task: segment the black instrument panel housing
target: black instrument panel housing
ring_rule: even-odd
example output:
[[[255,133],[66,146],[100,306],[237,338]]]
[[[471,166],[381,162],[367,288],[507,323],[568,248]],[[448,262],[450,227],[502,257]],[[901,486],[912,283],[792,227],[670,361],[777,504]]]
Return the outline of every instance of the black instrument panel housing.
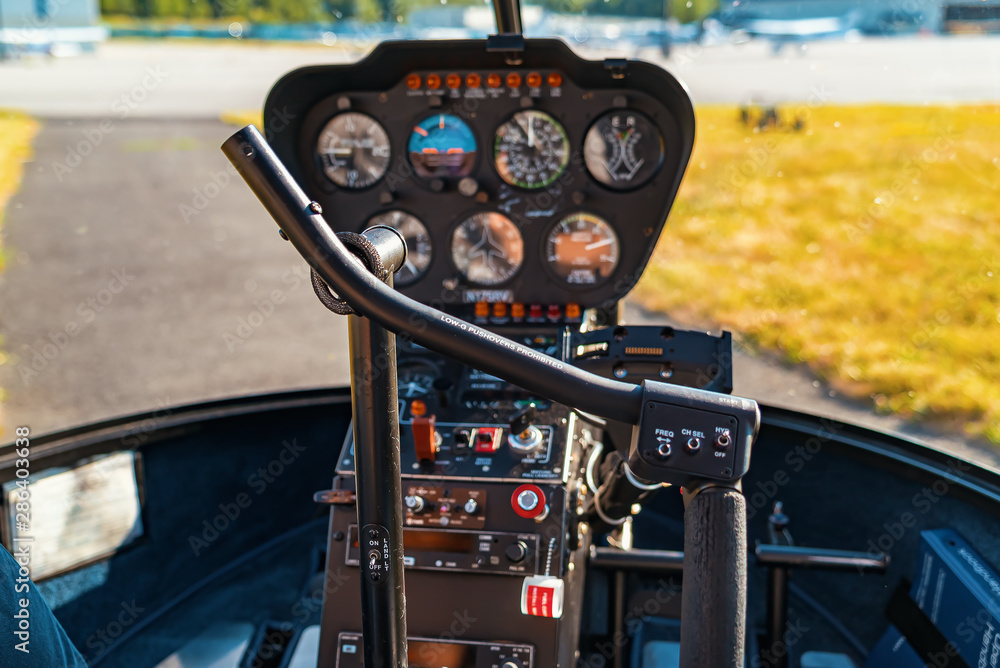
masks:
[[[321,204],[336,231],[362,231],[376,214],[398,209],[418,217],[431,233],[434,259],[419,281],[398,289],[417,300],[454,313],[480,301],[612,307],[634,286],[648,262],[674,200],[690,156],[694,137],[694,112],[686,89],[666,71],[642,61],[586,61],[559,40],[527,39],[518,66],[508,65],[505,54],[487,51],[486,40],[384,42],[358,64],[305,67],[287,74],[274,85],[264,105],[264,136],[309,196]],[[583,142],[588,129],[602,114],[615,109],[638,111],[654,121],[662,137],[665,150],[660,168],[644,186],[628,191],[616,191],[602,185],[588,173],[583,160]],[[525,108],[539,109],[555,117],[567,131],[572,153],[564,174],[547,188],[525,190],[503,183],[493,164],[494,131],[514,113]],[[317,137],[328,119],[347,109],[373,116],[389,134],[392,155],[388,173],[368,189],[340,189],[325,177],[314,150]],[[549,231],[566,216],[580,211],[595,214],[611,224],[619,236],[619,263],[609,278],[597,285],[569,285],[556,278],[545,265],[544,244]],[[451,233],[467,216],[484,211],[502,212],[518,226],[524,241],[524,261],[510,279],[492,287],[466,282],[451,261]],[[450,113],[463,119],[475,133],[479,152],[471,175],[480,187],[478,198],[460,195],[455,181],[433,183],[414,174],[405,147],[414,124],[433,113]],[[523,85],[516,97],[506,88],[470,92],[464,83],[467,74],[520,74],[523,80],[529,72],[561,76],[558,97],[549,86],[530,89]],[[464,85],[459,89],[438,91],[412,90],[405,81],[410,74],[460,74]]]

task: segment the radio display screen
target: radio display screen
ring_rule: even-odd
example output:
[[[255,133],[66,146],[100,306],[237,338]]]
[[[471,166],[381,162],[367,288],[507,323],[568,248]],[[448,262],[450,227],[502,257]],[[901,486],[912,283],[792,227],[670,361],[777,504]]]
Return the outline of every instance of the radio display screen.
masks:
[[[423,552],[458,553],[471,553],[477,537],[474,533],[415,530],[404,530],[403,535],[404,553]]]
[[[472,552],[478,538],[478,534],[474,533],[426,530],[420,530],[404,529],[403,536],[404,553],[411,553],[421,552],[467,554]],[[351,526],[352,547],[356,550],[360,549],[356,526]]]
[[[474,645],[454,643],[421,641],[410,639],[407,646],[407,657],[408,665],[412,668],[476,668],[476,654]]]

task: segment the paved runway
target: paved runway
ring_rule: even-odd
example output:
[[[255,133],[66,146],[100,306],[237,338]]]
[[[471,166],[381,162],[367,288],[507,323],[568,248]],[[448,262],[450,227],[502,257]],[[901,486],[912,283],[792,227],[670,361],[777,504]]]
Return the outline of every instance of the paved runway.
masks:
[[[923,37],[869,39],[853,42],[835,41],[784,46],[776,56],[768,43],[761,41],[705,47],[694,44],[678,44],[666,61],[654,50],[616,52],[581,50],[582,56],[595,59],[611,55],[638,55],[658,62],[685,82],[697,103],[737,103],[752,98],[772,102],[812,102],[838,104],[864,102],[942,103],[1000,100],[1000,37]],[[97,53],[76,58],[0,63],[0,107],[20,108],[43,117],[77,118],[113,116],[175,118],[214,118],[226,110],[259,109],[272,83],[285,72],[304,65],[343,62],[360,58],[364,50],[343,47],[256,45],[168,42],[115,41],[101,46]]]
[[[0,386],[6,390],[4,425],[29,424],[36,434],[122,414],[211,398],[347,382],[346,324],[316,303],[298,254],[278,237],[275,227],[248,189],[234,178],[217,146],[235,129],[216,120],[223,110],[258,107],[272,81],[282,72],[301,63],[344,59],[344,52],[304,48],[143,45],[108,44],[96,58],[108,66],[96,70],[88,59],[0,65],[0,106],[21,106],[46,119],[21,190],[9,206],[3,232],[8,263],[0,278],[0,332],[11,359],[0,367]],[[805,371],[742,354],[737,359],[736,391],[769,402],[881,428],[907,432],[941,447],[1000,466],[1000,452],[983,444],[966,445],[959,436],[875,415],[862,404],[842,401]],[[754,87],[754,67],[714,50],[688,62],[685,76],[700,101],[737,100]],[[861,87],[849,95],[832,84],[844,73],[811,79],[807,72],[823,70],[825,45],[810,45],[806,52],[777,62],[789,76],[776,78],[770,98],[807,99],[810,87],[830,86],[830,102],[859,99]],[[940,99],[1000,98],[996,91],[1000,40],[970,40],[976,49],[993,46],[978,66],[979,87],[973,89],[961,67],[950,80],[927,71],[928,89]],[[911,71],[899,86],[914,89]],[[630,320],[650,317],[632,308]],[[736,87],[739,71],[749,76]]]

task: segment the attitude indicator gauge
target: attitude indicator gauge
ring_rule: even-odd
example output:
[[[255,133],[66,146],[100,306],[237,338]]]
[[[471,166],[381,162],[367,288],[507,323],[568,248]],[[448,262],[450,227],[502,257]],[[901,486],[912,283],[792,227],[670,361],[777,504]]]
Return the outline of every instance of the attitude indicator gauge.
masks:
[[[413,127],[408,144],[408,150],[411,164],[418,175],[425,178],[459,178],[470,175],[475,166],[477,151],[477,142],[469,124],[453,114],[439,113],[426,118]]]
[[[385,129],[373,117],[357,112],[345,112],[333,117],[322,129],[317,140],[316,151],[324,172],[334,184],[346,189],[362,189],[372,186],[384,176],[388,168],[391,156],[390,143]]]
[[[498,174],[509,185],[527,189],[534,189],[547,187],[557,180],[567,167],[570,156],[570,143],[564,127],[550,115],[541,111],[529,109],[517,112],[497,130],[494,145],[494,162]]]
[[[630,190],[644,185],[657,173],[664,156],[664,143],[661,135],[651,120],[642,114],[634,111],[611,111],[598,118],[586,134],[584,142],[584,157],[586,166],[591,175],[602,184],[614,190]]]
[[[560,279],[571,285],[582,286],[595,286],[607,280],[618,265],[620,253],[619,240],[611,225],[596,215],[585,213],[577,213],[568,216],[556,224],[547,235],[545,242],[545,258],[549,269]]]
[[[517,227],[509,218],[494,212],[483,212],[472,215],[459,224],[452,234],[451,255],[456,268],[471,283],[487,286],[499,285],[510,278],[519,270],[524,258],[524,248],[523,239]]]
[[[369,226],[382,225],[392,227],[401,233],[406,244],[407,252],[406,260],[403,266],[394,276],[394,285],[401,287],[412,284],[421,278],[431,263],[433,251],[433,247],[430,234],[425,225],[416,217],[403,211],[393,210],[374,216],[369,222]]]

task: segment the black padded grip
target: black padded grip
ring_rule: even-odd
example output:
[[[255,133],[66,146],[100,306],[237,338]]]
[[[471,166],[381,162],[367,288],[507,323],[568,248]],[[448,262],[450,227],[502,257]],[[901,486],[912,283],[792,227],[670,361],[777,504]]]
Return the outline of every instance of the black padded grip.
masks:
[[[734,488],[706,487],[687,496],[685,514],[684,570],[682,596],[680,668],[744,668],[744,655],[747,585],[747,545],[746,504],[744,496]]]

